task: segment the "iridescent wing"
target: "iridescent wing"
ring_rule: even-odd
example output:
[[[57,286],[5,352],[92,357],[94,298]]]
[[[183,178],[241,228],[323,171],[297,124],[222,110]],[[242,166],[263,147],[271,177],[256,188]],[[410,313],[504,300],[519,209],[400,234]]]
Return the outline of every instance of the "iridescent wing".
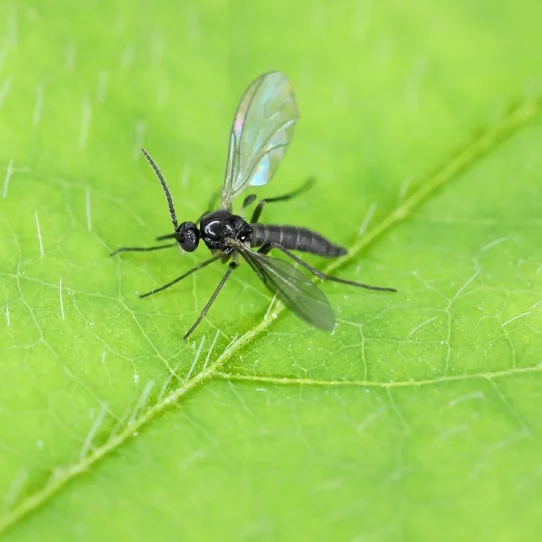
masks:
[[[234,119],[230,137],[227,165],[222,196],[222,207],[231,210],[232,202],[247,186],[261,186],[267,184],[274,174],[286,152],[293,137],[295,125],[299,115],[292,86],[286,76],[280,72],[269,72],[260,76],[250,84],[240,101]]]
[[[236,248],[250,265],[268,288],[274,294],[290,309],[300,317],[312,325],[321,329],[332,331],[335,325],[334,314],[324,293],[311,282],[308,277],[303,274],[290,264],[280,259],[252,251],[240,244],[236,244]]]

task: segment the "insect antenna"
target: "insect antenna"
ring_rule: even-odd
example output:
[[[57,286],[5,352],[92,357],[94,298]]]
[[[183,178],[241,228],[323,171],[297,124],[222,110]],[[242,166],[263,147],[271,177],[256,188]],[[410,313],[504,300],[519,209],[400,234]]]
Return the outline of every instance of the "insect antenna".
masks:
[[[144,148],[140,148],[143,154],[153,169],[160,182],[165,195],[167,200],[170,216],[173,225],[176,231],[178,227],[178,223],[174,207],[173,201],[166,182],[161,173],[158,167],[152,158]]]

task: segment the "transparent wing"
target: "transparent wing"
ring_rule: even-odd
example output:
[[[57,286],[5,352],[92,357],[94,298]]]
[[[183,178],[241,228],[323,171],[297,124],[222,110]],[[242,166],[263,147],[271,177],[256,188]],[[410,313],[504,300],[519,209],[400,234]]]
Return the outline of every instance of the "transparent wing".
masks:
[[[234,119],[230,139],[226,171],[222,197],[222,206],[230,211],[232,202],[247,186],[261,186],[266,184],[272,177],[285,154],[293,137],[295,125],[299,115],[292,86],[286,76],[280,72],[269,72],[260,76],[250,84],[240,101]]]
[[[318,288],[302,273],[290,264],[282,260],[252,251],[242,246],[237,247],[245,259],[262,280],[272,293],[276,294],[283,303],[300,317],[314,326],[326,330],[333,330],[335,323],[334,314],[324,293]]]

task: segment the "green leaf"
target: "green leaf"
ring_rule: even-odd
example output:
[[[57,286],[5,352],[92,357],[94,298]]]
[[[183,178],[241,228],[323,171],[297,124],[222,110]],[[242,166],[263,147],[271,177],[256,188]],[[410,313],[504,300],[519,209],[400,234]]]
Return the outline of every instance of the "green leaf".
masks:
[[[0,531],[6,540],[533,540],[541,528],[540,400],[542,335],[541,184],[540,2],[518,8],[515,2],[312,2],[82,2],[29,3],[22,0],[4,7],[0,30],[0,264],[3,319],[0,324]],[[260,195],[280,195],[314,174],[319,183],[302,198],[264,208],[264,221],[312,227],[351,250],[349,255],[328,265],[315,257],[308,261],[341,277],[399,289],[397,295],[371,293],[331,283],[321,285],[336,312],[338,325],[333,334],[316,331],[276,304],[246,265],[237,271],[188,345],[181,340],[225,271],[218,263],[157,296],[142,301],[136,296],[174,278],[205,257],[205,250],[181,255],[176,251],[108,256],[119,245],[147,245],[171,228],[161,188],[138,151],[144,143],[169,181],[180,219],[194,220],[222,181],[231,119],[241,92],[256,75],[274,68],[286,72],[294,84],[301,114],[294,142],[276,178]]]

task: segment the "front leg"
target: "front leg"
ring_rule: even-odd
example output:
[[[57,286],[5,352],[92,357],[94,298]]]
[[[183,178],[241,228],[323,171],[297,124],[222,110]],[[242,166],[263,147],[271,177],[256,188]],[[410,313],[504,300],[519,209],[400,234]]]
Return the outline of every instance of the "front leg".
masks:
[[[203,268],[217,260],[223,256],[223,253],[218,253],[209,259],[197,265],[193,268],[186,272],[182,275],[162,286],[139,296],[140,298],[144,298],[162,291],[172,286],[185,278],[191,274]]]
[[[168,244],[148,247],[120,247],[110,254],[110,256],[114,256],[121,252],[145,252],[157,250],[172,247],[177,245],[177,242]],[[168,238],[166,237],[158,238],[159,239]]]

